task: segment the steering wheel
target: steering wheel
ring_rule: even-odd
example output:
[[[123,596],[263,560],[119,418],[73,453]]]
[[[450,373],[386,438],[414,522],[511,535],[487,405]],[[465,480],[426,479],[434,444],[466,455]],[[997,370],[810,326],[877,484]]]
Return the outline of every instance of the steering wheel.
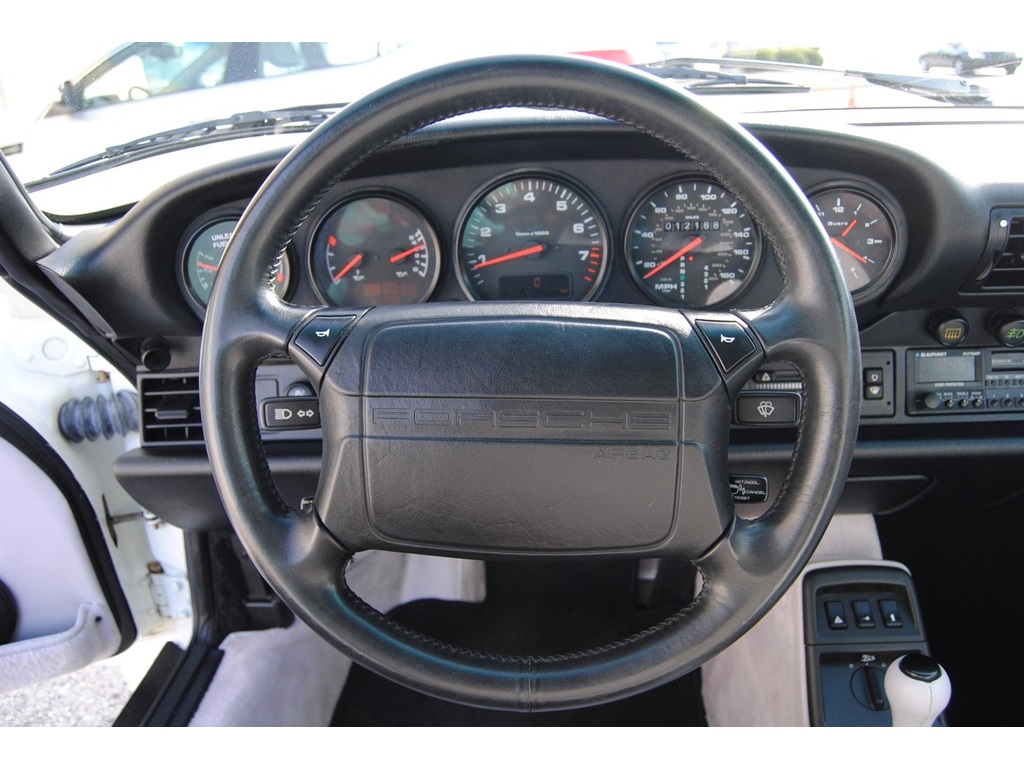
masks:
[[[596,704],[639,693],[684,675],[729,645],[770,609],[801,571],[825,531],[846,478],[858,424],[860,351],[851,301],[826,235],[801,191],[772,156],[750,135],[654,77],[617,65],[569,57],[494,57],[449,65],[401,80],[343,109],[295,148],[270,175],[243,215],[227,250],[209,303],[200,362],[202,417],[213,473],[232,525],[261,573],[298,616],[358,663],[396,682],[447,700],[497,709],[552,710]],[[353,309],[293,306],[278,299],[271,282],[281,252],[298,226],[335,183],[374,153],[420,128],[459,114],[510,106],[566,109],[603,116],[655,138],[696,162],[739,197],[771,243],[785,279],[782,293],[771,306],[744,315],[591,304],[460,302]],[[544,657],[497,655],[450,645],[402,627],[364,603],[345,583],[345,568],[355,553],[371,549],[510,560],[685,557],[697,565],[704,585],[689,607],[652,628],[609,645]],[[792,464],[774,505],[756,521],[736,518],[728,486],[727,447],[732,398],[763,362],[785,360],[801,371],[803,407]],[[275,488],[260,438],[254,389],[255,366],[270,356],[291,356],[318,390],[324,456],[313,507],[290,510]]]

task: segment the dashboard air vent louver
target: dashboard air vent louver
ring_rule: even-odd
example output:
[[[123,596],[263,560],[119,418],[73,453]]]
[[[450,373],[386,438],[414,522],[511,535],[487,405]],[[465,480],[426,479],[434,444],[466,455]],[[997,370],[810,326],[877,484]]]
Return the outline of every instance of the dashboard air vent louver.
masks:
[[[199,445],[203,443],[203,433],[200,414],[198,373],[192,373],[177,376],[157,375],[140,375],[139,386],[141,410],[142,446]]]
[[[986,292],[991,291],[1024,292],[1024,209],[996,209],[992,211],[989,239],[981,267],[974,279],[974,287]]]

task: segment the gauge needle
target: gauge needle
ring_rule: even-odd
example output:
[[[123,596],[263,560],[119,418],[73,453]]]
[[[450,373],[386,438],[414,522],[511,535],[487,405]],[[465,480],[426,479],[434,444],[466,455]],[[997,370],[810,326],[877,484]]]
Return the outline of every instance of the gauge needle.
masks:
[[[493,259],[478,263],[473,268],[477,270],[486,267],[542,252],[546,248],[542,243],[534,246],[507,254],[503,256]]]
[[[349,261],[347,265],[336,274],[333,278],[333,282],[337,283],[338,281],[359,264],[360,264],[363,259],[363,253],[358,253]]]
[[[857,253],[841,242],[836,237],[832,237],[831,242],[838,247],[863,263],[868,265],[869,260]]]
[[[214,265],[201,262],[197,262],[197,266],[200,268],[215,272],[219,270],[219,265]]]
[[[424,244],[419,244],[407,250],[395,255],[390,258],[390,263],[396,263],[402,260],[408,256],[424,248]]]
[[[858,221],[857,219],[854,219],[842,233],[841,237],[845,238],[853,228],[854,228]]]
[[[658,273],[663,269],[681,258],[689,252],[700,245],[703,241],[702,237],[698,237],[689,243],[663,262],[644,275],[642,279],[647,279]]]

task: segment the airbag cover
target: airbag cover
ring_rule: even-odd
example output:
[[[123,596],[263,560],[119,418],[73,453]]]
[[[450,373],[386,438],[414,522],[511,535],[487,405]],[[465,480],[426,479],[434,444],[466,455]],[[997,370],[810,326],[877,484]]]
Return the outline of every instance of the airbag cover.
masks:
[[[480,552],[568,552],[625,551],[655,545],[669,537],[674,525],[680,472],[682,365],[678,338],[662,328],[597,321],[486,319],[385,326],[368,339],[365,355],[361,416],[363,460],[367,522],[375,535],[386,541],[407,545],[443,545]]]

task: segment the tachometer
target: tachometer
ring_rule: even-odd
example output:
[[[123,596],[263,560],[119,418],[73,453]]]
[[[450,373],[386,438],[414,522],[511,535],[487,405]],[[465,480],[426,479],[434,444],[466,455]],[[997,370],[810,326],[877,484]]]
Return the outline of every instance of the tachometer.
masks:
[[[335,306],[365,306],[389,304],[409,304],[425,301],[433,291],[439,277],[440,247],[436,234],[424,215],[409,204],[389,195],[373,195],[350,200],[332,210],[319,225],[310,254],[311,271],[316,289],[324,301]]]
[[[714,307],[731,300],[745,287],[756,272],[760,256],[760,234],[747,212],[733,194],[715,182],[702,178],[686,178],[665,184],[643,198],[636,207],[628,225],[625,246],[628,266],[639,287],[649,298],[665,306],[695,308]]]
[[[593,202],[574,185],[556,178],[531,175],[508,179],[497,184],[480,195],[464,216],[458,239],[458,262],[460,279],[467,294],[476,300],[588,300],[601,286],[607,267],[608,237],[603,217]]]

